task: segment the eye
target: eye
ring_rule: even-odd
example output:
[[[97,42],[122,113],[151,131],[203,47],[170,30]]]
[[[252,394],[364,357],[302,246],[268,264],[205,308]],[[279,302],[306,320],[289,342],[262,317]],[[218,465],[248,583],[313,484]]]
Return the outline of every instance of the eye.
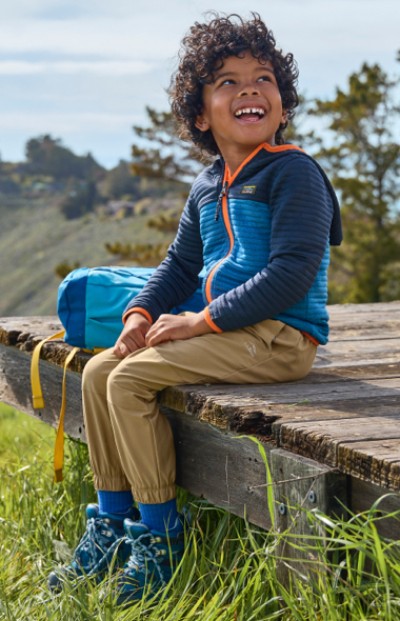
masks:
[[[222,86],[231,85],[235,83],[235,81],[231,78],[226,78],[222,80],[221,80],[218,86]]]
[[[272,82],[272,79],[270,75],[266,74],[261,76],[257,79],[257,82]]]

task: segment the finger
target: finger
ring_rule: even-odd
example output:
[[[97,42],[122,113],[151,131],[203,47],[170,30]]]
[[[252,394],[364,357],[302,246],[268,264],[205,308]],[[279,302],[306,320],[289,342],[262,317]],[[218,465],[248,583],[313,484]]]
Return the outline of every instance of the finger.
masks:
[[[115,344],[113,351],[116,356],[121,359],[126,356],[126,351],[127,349],[125,345],[122,341],[121,341]]]
[[[151,334],[146,335],[146,345],[150,347],[151,347],[166,341],[170,339],[166,332],[161,332],[155,331]]]
[[[123,358],[140,348],[132,338],[128,340],[122,340],[116,343],[114,350],[115,355],[120,358]]]

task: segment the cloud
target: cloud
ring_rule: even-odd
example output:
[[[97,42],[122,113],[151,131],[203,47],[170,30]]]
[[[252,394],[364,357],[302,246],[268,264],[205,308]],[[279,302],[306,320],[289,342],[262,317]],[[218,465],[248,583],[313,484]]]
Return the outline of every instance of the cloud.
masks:
[[[122,60],[112,61],[88,61],[76,59],[75,61],[51,61],[47,62],[39,61],[34,62],[19,60],[0,60],[0,75],[18,76],[37,74],[77,74],[88,73],[106,76],[125,76],[143,74],[152,68],[154,64],[143,61],[126,61]]]
[[[101,132],[111,132],[117,129],[130,127],[141,119],[133,114],[122,114],[87,112],[77,112],[73,113],[57,112],[52,113],[48,112],[44,113],[39,112],[28,115],[22,112],[10,112],[5,114],[0,115],[0,129],[6,130],[12,127],[19,128],[19,130],[37,133],[61,133],[65,132],[69,133],[81,131],[82,126],[87,130],[98,130],[101,128]]]
[[[50,54],[66,54],[78,57],[85,55],[96,55],[111,59],[119,58],[150,61],[165,59],[175,54],[179,35],[173,31],[178,30],[177,26],[169,28],[168,19],[164,24],[157,20],[152,28],[140,28],[138,20],[131,15],[124,20],[85,17],[77,21],[69,19],[62,20],[33,20],[23,19],[16,21],[2,21],[0,44],[0,55],[9,57],[14,54],[46,52]]]
[[[98,11],[102,3],[101,0],[96,0],[89,3],[83,3],[79,0],[58,1],[55,4],[54,0],[35,0],[35,3],[30,0],[13,0],[15,1],[5,3],[2,7],[2,20],[10,19],[15,20],[27,18],[32,19],[57,19],[74,18],[78,19],[83,15]],[[120,2],[120,0],[114,0],[114,4]],[[92,4],[92,9],[89,5]]]

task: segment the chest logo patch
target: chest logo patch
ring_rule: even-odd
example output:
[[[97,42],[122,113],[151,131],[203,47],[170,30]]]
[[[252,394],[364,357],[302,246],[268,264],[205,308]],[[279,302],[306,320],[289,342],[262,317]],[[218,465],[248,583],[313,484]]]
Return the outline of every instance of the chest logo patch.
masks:
[[[257,186],[255,185],[244,185],[241,190],[240,193],[241,194],[254,195],[256,192]]]

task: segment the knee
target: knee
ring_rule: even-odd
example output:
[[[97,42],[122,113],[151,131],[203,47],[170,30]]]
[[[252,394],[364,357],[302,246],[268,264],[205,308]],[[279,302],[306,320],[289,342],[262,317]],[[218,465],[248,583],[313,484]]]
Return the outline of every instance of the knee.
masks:
[[[119,367],[115,368],[108,376],[106,380],[107,398],[110,402],[116,404],[122,400],[126,400],[127,393],[134,393],[134,388],[135,382],[134,377],[131,372],[128,374],[123,368],[123,363],[121,363]]]
[[[83,370],[82,375],[82,390],[94,390],[96,391],[103,386],[103,391],[107,381],[107,371],[104,367],[104,365],[99,364],[99,360],[96,360],[96,356],[93,356],[86,364]]]
[[[136,364],[131,360],[125,364],[123,360],[109,375],[106,382],[107,386],[107,399],[112,403],[116,405],[121,404],[126,404],[127,400],[142,399],[148,400],[154,396],[153,391],[149,388],[143,375],[140,371],[140,364]]]

